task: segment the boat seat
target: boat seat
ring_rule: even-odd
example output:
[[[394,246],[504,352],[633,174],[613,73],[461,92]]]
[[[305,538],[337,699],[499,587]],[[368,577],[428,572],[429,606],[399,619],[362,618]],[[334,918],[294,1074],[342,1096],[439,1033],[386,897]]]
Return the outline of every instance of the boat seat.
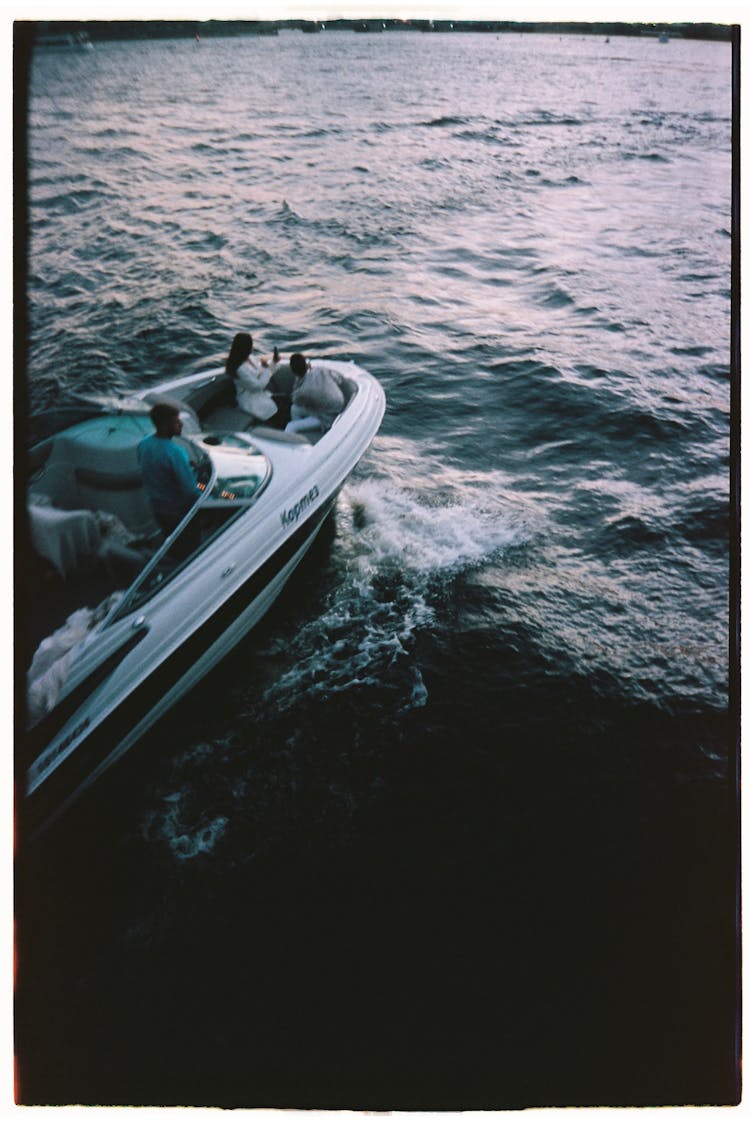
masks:
[[[168,404],[177,409],[183,422],[183,430],[189,434],[197,434],[202,430],[199,417],[192,405],[178,397],[165,394],[155,391],[151,391],[143,396],[143,402],[151,405],[162,404]]]
[[[221,406],[236,407],[236,391],[233,379],[225,374],[219,374],[205,384],[200,386],[185,396],[185,402],[198,416],[202,421],[217,408]]]
[[[78,482],[98,490],[111,491],[123,491],[140,489],[142,485],[142,478],[140,470],[121,473],[117,473],[94,470],[86,467],[77,467],[74,472]]]
[[[202,419],[203,429],[229,432],[248,432],[253,428],[255,421],[251,415],[240,408],[224,405],[209,411]]]
[[[311,442],[307,434],[291,432],[260,425],[253,429],[254,434],[264,439],[289,444],[310,444]]]
[[[99,510],[115,515],[134,535],[148,535],[155,527],[153,514],[142,484],[142,477],[139,469],[132,469],[120,472],[110,472],[79,466],[74,469],[79,503],[88,509]]]

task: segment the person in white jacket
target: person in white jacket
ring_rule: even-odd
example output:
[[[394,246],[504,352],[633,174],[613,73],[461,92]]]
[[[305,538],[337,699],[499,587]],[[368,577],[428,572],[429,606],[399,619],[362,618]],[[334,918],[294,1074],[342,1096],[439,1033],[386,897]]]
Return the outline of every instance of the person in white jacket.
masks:
[[[291,399],[291,419],[285,430],[291,432],[300,432],[317,428],[326,431],[330,428],[335,418],[343,409],[346,403],[343,391],[334,373],[327,366],[314,364],[308,361],[300,354],[293,354],[289,362],[291,369],[295,376],[295,385]]]
[[[238,407],[258,420],[265,421],[274,416],[277,411],[277,405],[267,387],[272,371],[265,359],[259,363],[252,357],[253,339],[249,333],[238,333],[234,337],[224,371],[234,380]]]

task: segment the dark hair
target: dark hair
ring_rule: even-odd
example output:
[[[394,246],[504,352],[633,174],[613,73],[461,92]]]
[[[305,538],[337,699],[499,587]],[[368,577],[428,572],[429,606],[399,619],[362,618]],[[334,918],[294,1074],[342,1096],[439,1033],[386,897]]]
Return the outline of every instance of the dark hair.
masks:
[[[230,376],[234,377],[238,368],[249,356],[253,348],[253,341],[252,336],[248,333],[238,333],[234,337],[225,367],[225,372]]]
[[[301,378],[305,375],[307,368],[307,362],[303,355],[299,353],[296,353],[291,356],[289,363],[291,370],[296,376]]]
[[[168,402],[157,402],[151,409],[149,415],[158,433],[161,433],[176,416],[179,416],[179,408]]]

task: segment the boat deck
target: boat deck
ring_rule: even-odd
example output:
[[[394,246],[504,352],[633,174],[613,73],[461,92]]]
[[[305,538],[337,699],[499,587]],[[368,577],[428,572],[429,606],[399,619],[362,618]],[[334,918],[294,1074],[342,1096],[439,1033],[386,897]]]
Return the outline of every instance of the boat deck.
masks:
[[[29,665],[41,642],[63,626],[74,612],[83,608],[95,609],[117,591],[125,591],[132,581],[137,570],[134,560],[135,553],[128,557],[118,552],[113,552],[103,556],[92,556],[83,560],[64,577],[47,560],[30,551],[27,569],[28,586],[33,596],[33,608],[26,616],[27,639],[26,654]],[[149,558],[145,549],[142,556],[142,565]]]

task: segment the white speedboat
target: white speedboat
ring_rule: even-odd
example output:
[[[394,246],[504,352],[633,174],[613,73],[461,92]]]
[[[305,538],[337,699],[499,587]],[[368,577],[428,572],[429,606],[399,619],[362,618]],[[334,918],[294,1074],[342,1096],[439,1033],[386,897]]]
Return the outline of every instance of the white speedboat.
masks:
[[[84,402],[61,417],[43,416],[48,432],[30,448],[28,499],[29,530],[36,567],[29,623],[36,651],[28,673],[28,726],[24,738],[24,798],[18,806],[32,832],[55,818],[232,649],[273,604],[318,533],[342,485],[372,442],[385,410],[385,396],[377,380],[353,363],[324,361],[344,389],[345,406],[326,433],[302,435],[257,425],[235,405],[233,382],[220,369],[189,375],[117,401]],[[143,491],[137,456],[138,443],[154,429],[147,412],[156,399],[178,402],[184,424],[181,438],[203,493],[167,539],[159,531]]]

